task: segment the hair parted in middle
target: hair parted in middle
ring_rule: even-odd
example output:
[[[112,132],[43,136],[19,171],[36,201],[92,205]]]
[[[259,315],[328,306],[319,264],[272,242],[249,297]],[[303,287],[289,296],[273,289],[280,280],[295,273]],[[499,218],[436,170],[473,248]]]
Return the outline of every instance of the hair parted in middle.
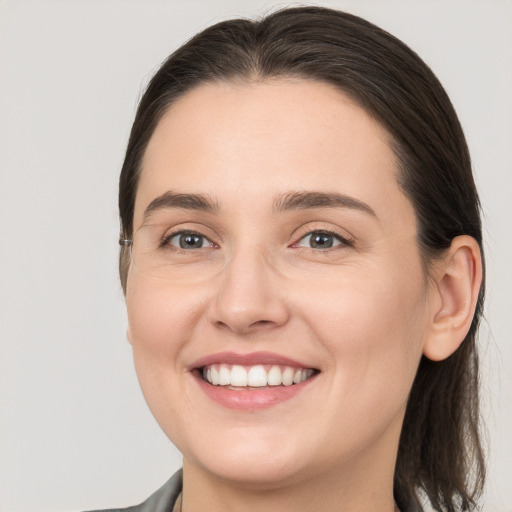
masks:
[[[413,205],[417,216],[418,236],[426,274],[431,260],[448,248],[454,237],[465,234],[472,236],[482,248],[480,206],[472,174],[469,153],[463,132],[451,102],[437,78],[417,54],[392,35],[363,19],[347,13],[320,7],[300,7],[280,10],[258,20],[236,19],[219,23],[202,31],[173,53],[162,65],[150,82],[140,102],[132,128],[120,179],[119,201],[122,239],[130,239],[133,234],[133,218],[138,179],[142,171],[145,149],[159,121],[170,106],[183,95],[202,84],[223,81],[241,84],[288,78],[320,81],[333,85],[346,94],[372,116],[388,131],[399,164],[396,179]],[[484,290],[482,286],[471,329],[459,349],[446,360],[437,362],[422,358],[410,395],[401,436],[395,474],[395,500],[402,510],[421,510],[422,494],[426,495],[435,509],[441,511],[472,510],[484,482],[484,461],[479,432],[478,367],[476,336],[482,310]],[[121,282],[125,291],[130,260],[127,248],[122,247],[120,257]]]

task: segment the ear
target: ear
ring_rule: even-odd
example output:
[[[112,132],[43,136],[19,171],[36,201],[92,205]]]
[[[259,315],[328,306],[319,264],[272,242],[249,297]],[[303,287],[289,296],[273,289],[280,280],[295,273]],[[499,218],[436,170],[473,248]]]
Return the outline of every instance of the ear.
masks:
[[[423,349],[423,354],[431,360],[438,361],[445,359],[455,352],[465,338],[470,328],[473,318],[482,281],[483,270],[480,247],[474,238],[464,235],[453,239],[450,247],[439,261],[435,262],[431,277],[434,281],[431,293],[430,302],[432,309],[430,313],[430,328]]]
[[[126,332],[126,337],[128,342],[132,345],[132,339],[130,326],[128,326]]]

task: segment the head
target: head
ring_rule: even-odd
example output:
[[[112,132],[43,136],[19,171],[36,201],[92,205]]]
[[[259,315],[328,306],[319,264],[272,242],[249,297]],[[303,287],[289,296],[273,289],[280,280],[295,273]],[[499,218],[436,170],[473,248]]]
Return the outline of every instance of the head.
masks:
[[[322,8],[310,7],[281,10],[258,21],[238,20],[222,22],[201,32],[169,57],[154,76],[140,102],[132,130],[121,175],[119,199],[122,239],[132,239],[149,204],[170,189],[188,193],[193,182],[211,188],[199,191],[220,201],[202,209],[224,208],[239,219],[237,224],[204,222],[213,241],[241,231],[245,207],[251,215],[243,231],[253,227],[255,240],[261,234],[256,227],[274,222],[262,205],[262,198],[284,191],[327,190],[361,200],[353,219],[344,220],[345,225],[364,226],[369,209],[388,212],[381,221],[392,228],[372,274],[371,265],[360,269],[358,281],[321,272],[315,277],[324,285],[335,282],[327,301],[310,293],[302,303],[287,300],[308,285],[300,271],[314,272],[311,261],[285,265],[274,250],[260,268],[249,256],[237,272],[243,245],[233,243],[229,259],[214,264],[221,270],[231,265],[228,277],[210,263],[211,281],[197,281],[197,273],[188,277],[196,291],[206,287],[216,290],[217,296],[196,296],[207,318],[217,315],[216,327],[235,344],[248,337],[264,340],[269,328],[297,336],[308,330],[315,339],[317,322],[336,328],[336,321],[351,320],[360,330],[341,338],[327,334],[318,353],[306,344],[299,351],[313,359],[324,352],[326,361],[354,357],[351,372],[372,370],[373,356],[391,366],[397,359],[405,368],[389,395],[397,398],[397,407],[382,413],[382,426],[399,418],[401,428],[394,478],[395,498],[400,507],[417,502],[423,491],[437,509],[469,509],[483,482],[483,460],[478,431],[478,368],[476,334],[482,309],[483,285],[476,279],[477,296],[456,333],[443,324],[444,315],[452,322],[449,306],[457,303],[456,270],[450,275],[446,268],[464,266],[465,254],[478,252],[475,262],[480,265],[482,240],[478,198],[472,176],[469,154],[457,116],[439,81],[415,53],[391,35],[359,17]],[[220,165],[214,174],[202,174],[208,160],[188,169],[187,160],[164,151],[185,148],[190,131],[189,155],[202,132],[188,128],[212,122],[220,132],[229,138],[230,118],[241,124],[236,131],[246,135],[243,144],[236,139],[218,160],[235,166],[232,156],[252,152],[252,162],[267,154],[265,144],[284,133],[294,133],[294,123],[302,120],[300,137],[278,141],[283,145],[268,153],[283,174],[247,169],[247,159],[236,160],[244,166],[238,174],[233,166],[223,178]],[[268,293],[258,290],[252,301],[273,304],[271,318],[262,317],[254,334],[228,318],[227,305],[236,288],[235,279],[264,281],[271,268],[274,273]],[[390,333],[388,352],[376,353],[371,343],[366,347],[367,361],[361,360],[361,341],[374,337],[377,331],[365,331],[372,300],[394,303],[395,308],[379,309],[381,329]],[[158,400],[152,401],[157,382],[146,377],[151,358],[147,356],[143,329],[131,326],[136,364],[144,393],[152,409],[159,409]],[[137,298],[151,301],[150,288],[134,290],[138,284],[127,248],[122,248],[120,258],[121,281],[127,298],[129,315],[136,316]],[[319,172],[313,163],[325,160],[325,170],[336,160],[353,165],[354,173]],[[295,161],[276,164],[285,147],[307,152]],[[335,290],[352,289],[361,302],[358,325],[349,306],[355,299]],[[277,227],[301,225],[301,217],[274,221]],[[261,135],[270,122],[282,127],[268,139]],[[308,164],[307,144],[297,144],[301,137],[318,148]],[[375,247],[377,239],[363,233],[358,251],[364,253],[364,240]],[[360,264],[349,259],[333,267],[352,267],[356,275]],[[297,211],[309,211],[304,202],[321,200],[311,196],[298,203]],[[174,168],[169,178],[161,179],[161,168]],[[323,218],[316,232],[326,233],[328,222]],[[281,206],[294,203],[293,196],[281,197]],[[251,126],[244,125],[239,113],[246,112]],[[398,321],[406,306],[407,325]],[[155,414],[166,432],[174,430]],[[193,317],[196,306],[192,297],[188,306]],[[338,425],[349,438],[350,425]],[[243,187],[246,203],[236,200]],[[345,240],[351,236],[350,231],[336,234]],[[188,442],[177,433],[179,447]],[[335,375],[329,384],[343,385]],[[205,147],[201,154],[217,157]],[[395,280],[379,280],[383,273]],[[175,282],[175,289],[183,289],[183,282]],[[277,115],[259,116],[259,110]],[[365,442],[376,432],[369,430]],[[153,318],[158,325],[158,308]],[[154,295],[155,302],[165,295]]]

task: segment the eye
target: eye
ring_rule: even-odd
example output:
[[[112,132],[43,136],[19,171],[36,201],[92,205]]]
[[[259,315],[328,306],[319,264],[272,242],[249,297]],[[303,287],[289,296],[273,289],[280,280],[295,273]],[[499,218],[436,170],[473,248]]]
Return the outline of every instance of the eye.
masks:
[[[339,235],[324,231],[313,231],[302,238],[294,245],[297,247],[305,247],[313,249],[325,250],[342,245],[351,245],[349,241]]]
[[[180,232],[172,234],[165,238],[164,243],[176,247],[187,250],[188,249],[199,249],[208,247],[212,247],[215,245],[206,237],[198,233],[192,232]]]

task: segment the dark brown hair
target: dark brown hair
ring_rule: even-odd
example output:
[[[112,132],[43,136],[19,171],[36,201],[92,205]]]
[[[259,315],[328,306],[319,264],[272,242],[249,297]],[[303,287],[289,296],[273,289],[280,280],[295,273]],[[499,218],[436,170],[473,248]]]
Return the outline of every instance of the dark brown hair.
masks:
[[[473,180],[469,153],[461,126],[448,96],[428,66],[408,47],[389,33],[358,17],[319,6],[283,9],[256,21],[237,19],[219,23],[199,33],[170,56],[151,80],[140,102],[132,129],[120,178],[119,202],[122,238],[132,238],[134,205],[144,152],[156,126],[167,108],[182,95],[201,84],[214,81],[250,82],[281,77],[293,77],[326,82],[335,86],[350,96],[385,127],[393,138],[393,148],[400,163],[398,181],[415,208],[418,227],[418,239],[427,272],[429,262],[449,247],[453,238],[463,234],[471,235],[482,246],[479,200]],[[473,510],[483,485],[484,461],[479,433],[478,366],[476,335],[482,311],[484,285],[482,287],[471,328],[460,348],[448,359],[438,362],[422,358],[410,395],[400,440],[394,480],[395,499],[401,510],[421,510],[422,497],[426,495],[435,509],[441,511]],[[122,248],[120,258],[121,282],[125,291],[129,260],[126,248]]]

